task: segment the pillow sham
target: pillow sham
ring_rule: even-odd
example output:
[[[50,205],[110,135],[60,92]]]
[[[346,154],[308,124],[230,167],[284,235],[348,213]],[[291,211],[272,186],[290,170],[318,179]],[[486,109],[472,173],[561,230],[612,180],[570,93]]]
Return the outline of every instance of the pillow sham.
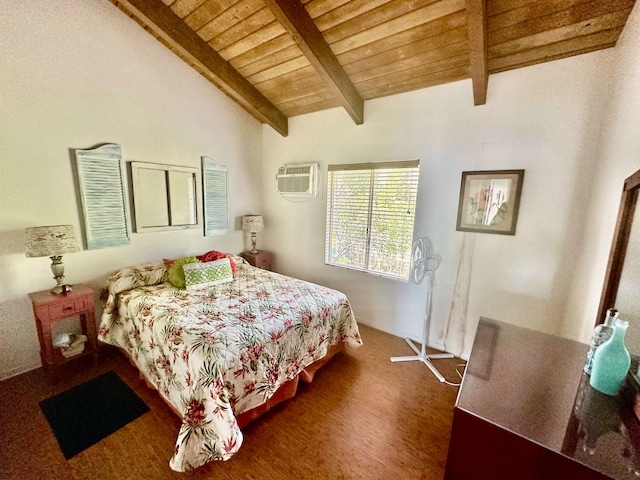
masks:
[[[229,258],[230,262],[232,273],[235,277],[237,270],[236,263],[231,255],[215,250],[211,250],[202,255],[196,257],[202,262],[209,262],[217,260],[224,258]]]
[[[167,280],[167,271],[162,262],[149,262],[120,269],[119,271],[108,277],[105,287],[101,293],[101,299],[104,303],[104,308],[102,316],[110,320],[114,318],[117,302],[116,296],[123,292],[134,288],[159,284]]]
[[[179,288],[185,288],[186,284],[184,271],[182,267],[188,264],[199,263],[201,262],[195,257],[185,257],[180,259],[179,259],[172,263],[168,271],[168,279],[173,286]]]
[[[183,266],[186,288],[189,290],[202,287],[215,285],[233,281],[233,275],[231,267],[231,262],[229,258],[223,258],[218,260],[201,263],[190,263]]]
[[[165,276],[166,272],[161,262],[150,262],[122,268],[107,279],[106,287],[110,293],[115,294],[141,286],[155,285],[166,280]]]

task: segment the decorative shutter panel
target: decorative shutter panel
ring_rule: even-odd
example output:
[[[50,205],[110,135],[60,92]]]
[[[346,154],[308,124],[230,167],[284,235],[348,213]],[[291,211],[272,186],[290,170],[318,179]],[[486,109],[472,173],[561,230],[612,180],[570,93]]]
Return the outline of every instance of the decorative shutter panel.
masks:
[[[106,144],[96,148],[87,150],[76,149],[75,153],[79,187],[84,217],[84,230],[87,249],[97,249],[114,246],[130,244],[130,224],[128,212],[128,200],[120,144]]]
[[[216,162],[210,158],[204,156],[201,157],[204,200],[203,199],[204,209],[205,225],[204,232],[205,236],[210,236],[226,234],[229,230],[228,213],[228,201],[227,184],[228,168]]]

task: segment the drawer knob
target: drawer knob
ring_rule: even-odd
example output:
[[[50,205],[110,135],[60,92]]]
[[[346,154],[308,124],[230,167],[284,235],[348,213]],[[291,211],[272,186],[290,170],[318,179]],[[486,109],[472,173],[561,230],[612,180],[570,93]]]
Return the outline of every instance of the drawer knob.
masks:
[[[73,310],[73,306],[66,306],[63,309],[64,311],[68,311]]]

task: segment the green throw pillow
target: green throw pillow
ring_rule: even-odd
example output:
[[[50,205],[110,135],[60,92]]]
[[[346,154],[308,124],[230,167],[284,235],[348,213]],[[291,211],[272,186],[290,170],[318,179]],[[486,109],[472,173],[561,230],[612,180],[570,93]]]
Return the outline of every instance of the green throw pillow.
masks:
[[[220,284],[233,281],[233,275],[229,257],[214,261],[197,264],[184,265],[184,272],[186,283],[186,287],[188,290]]]
[[[196,257],[185,257],[174,261],[168,271],[168,279],[172,285],[178,288],[185,288],[186,284],[184,272],[183,265],[187,264],[196,263],[201,263]]]

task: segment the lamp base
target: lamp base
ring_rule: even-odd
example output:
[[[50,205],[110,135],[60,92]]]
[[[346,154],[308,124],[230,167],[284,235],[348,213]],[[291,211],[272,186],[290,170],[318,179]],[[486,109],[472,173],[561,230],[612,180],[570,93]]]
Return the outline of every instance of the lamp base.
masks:
[[[61,255],[55,255],[50,257],[52,261],[51,266],[51,270],[54,276],[53,277],[56,282],[56,286],[49,291],[54,294],[59,294],[66,293],[63,282],[64,276],[64,266]]]
[[[51,292],[49,293],[58,294],[66,294],[71,292],[72,290],[72,286],[68,284],[60,284],[62,285],[57,285],[49,291]]]
[[[252,232],[251,241],[252,239],[252,248],[250,251],[250,253],[254,254],[258,253],[258,250],[256,248],[256,233],[254,232]]]

